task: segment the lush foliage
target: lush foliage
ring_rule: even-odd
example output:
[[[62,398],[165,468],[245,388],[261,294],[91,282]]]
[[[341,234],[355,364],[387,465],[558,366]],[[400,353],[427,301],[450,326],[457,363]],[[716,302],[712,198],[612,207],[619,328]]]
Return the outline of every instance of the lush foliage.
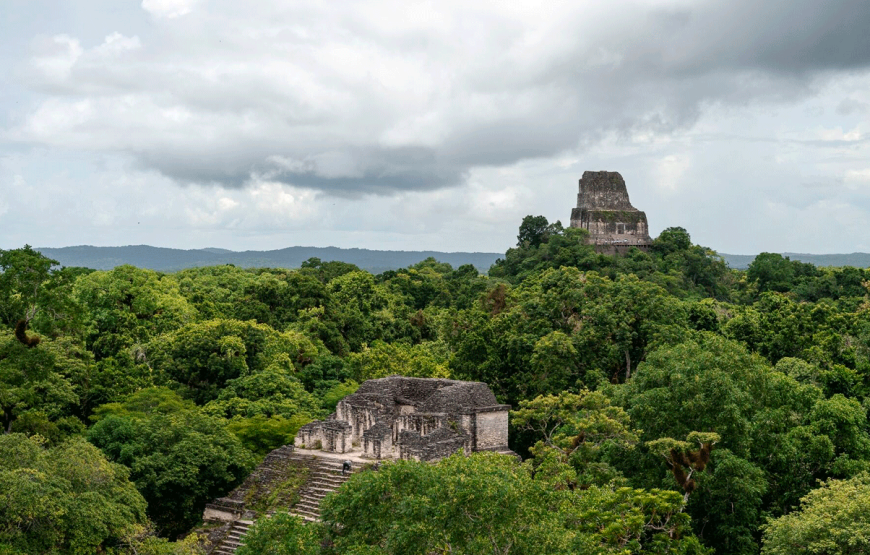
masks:
[[[434,465],[405,461],[383,464],[378,471],[357,474],[338,492],[325,500],[322,507],[323,526],[302,526],[293,517],[283,516],[257,526],[241,554],[258,555],[281,553],[338,553],[424,555],[432,553],[525,554],[597,553],[602,554],[700,554],[707,553],[688,529],[688,517],[680,512],[682,502],[678,494],[659,490],[645,491],[622,487],[597,487],[573,491],[553,487],[553,482],[508,456],[480,453],[469,456],[459,453]]]
[[[870,475],[862,474],[850,480],[829,480],[821,487],[807,494],[801,501],[800,510],[773,520],[764,528],[765,542],[763,553],[767,555],[840,555],[866,553],[870,550]]]
[[[328,414],[364,380],[396,374],[484,381],[513,408],[509,443],[527,460],[521,465],[496,457],[453,458],[434,466],[400,463],[358,476],[324,506],[325,526],[304,526],[284,515],[261,524],[249,545],[250,552],[361,553],[474,552],[699,553],[709,549],[729,554],[800,552],[790,538],[799,538],[806,553],[850,552],[863,532],[860,511],[870,465],[870,271],[857,268],[822,268],[763,252],[745,272],[729,269],[713,250],[694,244],[685,228],[666,228],[646,252],[635,249],[620,257],[602,255],[586,242],[586,232],[530,215],[520,225],[516,245],[483,276],[469,265],[455,268],[432,259],[374,276],[350,264],[310,259],[298,269],[197,268],[169,274],[123,266],[107,272],[61,267],[29,247],[0,251],[0,422],[5,456],[0,476],[0,553],[87,552],[194,553],[197,541],[168,542],[197,524],[205,503],[232,490],[266,452],[290,441],[301,425]],[[91,497],[87,510],[73,509]]]
[[[230,432],[222,419],[206,415],[196,407],[187,408],[179,401],[147,406],[145,410],[136,410],[143,405],[142,398],[153,394],[151,390],[143,390],[122,403],[118,415],[106,410],[101,414],[102,418],[88,431],[87,438],[111,459],[130,468],[130,477],[149,504],[149,515],[162,531],[172,534],[184,532],[197,522],[198,515],[205,503],[225,492],[243,479],[252,468],[254,460],[235,435]]]
[[[38,437],[28,438],[21,434],[0,435],[0,553],[6,547],[22,553],[65,553],[87,555],[97,552],[101,546],[116,544],[138,525],[145,521],[145,501],[128,478],[129,472],[124,466],[108,462],[98,449],[81,439],[72,439],[48,449]]]

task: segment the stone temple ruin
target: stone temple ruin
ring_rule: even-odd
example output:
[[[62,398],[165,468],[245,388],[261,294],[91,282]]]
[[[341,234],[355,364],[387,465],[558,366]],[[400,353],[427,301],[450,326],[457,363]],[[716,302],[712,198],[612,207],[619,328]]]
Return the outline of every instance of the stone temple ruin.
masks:
[[[598,171],[586,171],[580,180],[577,207],[572,210],[570,227],[587,229],[590,234],[589,242],[595,245],[597,251],[611,254],[622,253],[633,247],[643,250],[648,249],[651,243],[646,214],[631,205],[624,179],[618,172]]]
[[[355,453],[361,457],[375,460],[396,458],[428,461],[443,458],[463,448],[465,452],[490,451],[513,454],[508,447],[508,413],[511,406],[499,404],[486,383],[393,376],[364,382],[356,392],[340,401],[335,412],[326,420],[309,423],[300,429],[295,440],[296,447],[307,449],[317,448],[334,453]]]
[[[377,467],[376,460],[397,458],[433,461],[446,457],[463,448],[465,452],[488,451],[519,457],[507,447],[509,405],[500,405],[487,385],[477,382],[392,376],[364,382],[356,392],[338,403],[336,411],[327,420],[312,422],[299,430],[293,445],[286,445],[272,451],[245,481],[230,493],[207,504],[203,514],[204,527],[199,530],[206,538],[204,548],[207,555],[232,555],[242,543],[254,521],[285,510],[308,521],[320,521],[320,503],[329,494],[335,491],[354,473]]]

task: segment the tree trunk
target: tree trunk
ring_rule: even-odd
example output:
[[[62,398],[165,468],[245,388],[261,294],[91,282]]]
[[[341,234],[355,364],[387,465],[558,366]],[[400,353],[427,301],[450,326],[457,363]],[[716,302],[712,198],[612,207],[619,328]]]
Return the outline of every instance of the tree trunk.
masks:
[[[626,381],[628,381],[631,377],[631,363],[630,354],[628,349],[625,349],[624,354],[625,354],[626,368]]]

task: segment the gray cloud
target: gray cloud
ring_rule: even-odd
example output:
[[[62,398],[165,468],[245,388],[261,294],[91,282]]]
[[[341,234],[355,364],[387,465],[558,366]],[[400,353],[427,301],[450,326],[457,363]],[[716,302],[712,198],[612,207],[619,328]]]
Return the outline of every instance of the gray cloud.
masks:
[[[179,182],[241,187],[261,177],[345,196],[443,188],[462,184],[472,167],[508,165],[594,145],[607,136],[664,135],[693,126],[708,105],[792,102],[817,90],[835,74],[866,69],[870,61],[870,4],[862,0],[823,3],[810,0],[679,2],[666,6],[637,3],[577,3],[481,8],[438,3],[438,9],[385,2],[358,4],[303,2],[280,6],[251,5],[241,14],[235,2],[152,1],[128,15],[142,36],[107,27],[104,42],[84,42],[72,33],[35,38],[25,71],[29,88],[43,98],[5,133],[7,140],[25,144],[118,153]],[[861,105],[844,103],[842,113],[851,113]]]

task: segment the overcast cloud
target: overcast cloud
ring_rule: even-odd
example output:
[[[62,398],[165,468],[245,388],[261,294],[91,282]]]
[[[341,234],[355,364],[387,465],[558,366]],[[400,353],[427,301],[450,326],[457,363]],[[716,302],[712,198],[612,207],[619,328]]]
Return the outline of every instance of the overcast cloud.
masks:
[[[646,211],[654,234],[671,225],[686,226],[696,241],[727,253],[765,251],[830,252],[870,251],[870,4],[864,0],[564,2],[321,2],[237,2],[226,0],[83,0],[79,1],[3,0],[0,33],[0,248],[85,244],[262,249],[301,245],[402,249],[502,251],[513,243],[522,216],[537,213],[567,223],[583,170],[620,170],[636,207]]]

